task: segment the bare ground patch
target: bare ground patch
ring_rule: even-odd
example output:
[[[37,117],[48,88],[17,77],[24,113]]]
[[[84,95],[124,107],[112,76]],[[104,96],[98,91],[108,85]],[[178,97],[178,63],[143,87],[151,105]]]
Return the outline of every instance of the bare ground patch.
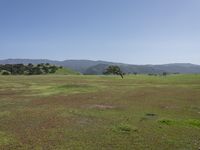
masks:
[[[116,106],[103,104],[98,104],[90,106],[90,108],[103,109],[112,109],[116,108]]]

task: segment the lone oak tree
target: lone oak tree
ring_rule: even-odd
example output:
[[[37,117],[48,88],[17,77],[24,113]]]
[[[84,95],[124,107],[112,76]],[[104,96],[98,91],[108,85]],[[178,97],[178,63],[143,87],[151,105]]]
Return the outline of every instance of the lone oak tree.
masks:
[[[119,66],[117,66],[111,65],[110,67],[109,65],[107,69],[106,67],[106,70],[102,73],[104,74],[108,75],[106,74],[120,75],[123,80],[123,76],[124,74],[121,70]]]

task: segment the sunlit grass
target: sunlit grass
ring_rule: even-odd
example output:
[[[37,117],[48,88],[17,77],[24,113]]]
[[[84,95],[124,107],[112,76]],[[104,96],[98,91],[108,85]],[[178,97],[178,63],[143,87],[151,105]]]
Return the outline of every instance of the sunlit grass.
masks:
[[[198,149],[200,138],[200,85],[200,75],[174,75],[166,76],[128,75],[123,79],[117,76],[85,76],[81,75],[75,76],[69,75],[47,75],[45,76],[0,76],[0,149],[22,149],[26,150],[31,149],[86,149],[90,150],[99,149],[191,149]]]

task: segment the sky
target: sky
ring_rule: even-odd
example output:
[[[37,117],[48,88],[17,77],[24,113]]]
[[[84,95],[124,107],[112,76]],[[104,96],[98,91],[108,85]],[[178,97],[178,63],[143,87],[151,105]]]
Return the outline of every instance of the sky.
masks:
[[[200,0],[0,0],[0,59],[17,58],[44,59],[60,60],[73,59],[78,59],[101,60],[127,63],[132,64],[154,64],[177,63],[189,63],[200,64]]]

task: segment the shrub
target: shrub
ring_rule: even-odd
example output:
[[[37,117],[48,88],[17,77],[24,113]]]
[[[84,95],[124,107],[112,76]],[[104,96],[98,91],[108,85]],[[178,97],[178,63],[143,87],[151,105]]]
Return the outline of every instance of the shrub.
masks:
[[[8,71],[4,70],[0,73],[3,75],[9,75],[12,74]]]

